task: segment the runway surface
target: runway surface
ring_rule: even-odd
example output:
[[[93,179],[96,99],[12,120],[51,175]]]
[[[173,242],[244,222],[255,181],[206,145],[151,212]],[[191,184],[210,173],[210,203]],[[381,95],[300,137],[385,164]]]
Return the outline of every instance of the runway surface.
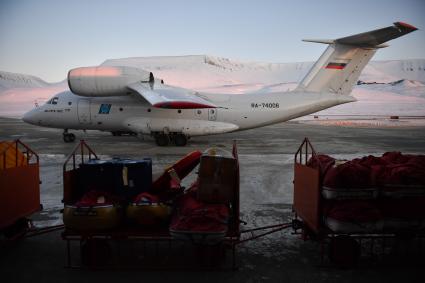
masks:
[[[237,142],[240,159],[241,197],[242,219],[248,223],[249,228],[286,221],[291,218],[293,167],[294,154],[305,136],[309,138],[317,151],[337,157],[349,159],[371,154],[380,155],[387,151],[400,151],[404,153],[425,153],[425,127],[382,127],[378,125],[365,127],[344,126],[344,124],[320,125],[298,121],[284,123],[263,128],[229,134],[192,138],[187,147],[157,147],[151,138],[142,140],[129,136],[115,137],[109,133],[96,131],[76,132],[77,139],[84,139],[101,158],[120,157],[138,158],[149,157],[153,158],[154,172],[160,172],[165,167],[195,149],[204,150],[210,147],[231,151],[233,139]],[[58,232],[24,240],[11,246],[1,247],[0,266],[2,278],[7,278],[6,282],[59,282],[75,282],[98,281],[107,282],[143,280],[154,280],[162,282],[177,280],[215,282],[219,281],[226,282],[355,282],[360,280],[370,282],[396,282],[405,281],[407,275],[410,282],[425,280],[424,267],[407,266],[394,268],[378,266],[362,266],[349,270],[319,267],[319,246],[312,242],[303,242],[298,235],[292,235],[290,231],[284,231],[241,246],[238,251],[239,270],[234,272],[181,272],[111,271],[99,272],[64,269],[65,259],[65,245]],[[26,124],[16,119],[0,118],[0,140],[21,139],[40,155],[41,197],[45,210],[34,217],[35,224],[39,227],[61,223],[62,165],[66,157],[76,144],[64,144],[61,130],[41,128]],[[187,185],[195,178],[193,174],[185,181]]]

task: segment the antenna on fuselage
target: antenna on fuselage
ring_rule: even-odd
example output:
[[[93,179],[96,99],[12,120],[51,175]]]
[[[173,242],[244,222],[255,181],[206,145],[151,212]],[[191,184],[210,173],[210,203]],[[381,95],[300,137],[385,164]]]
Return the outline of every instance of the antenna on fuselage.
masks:
[[[155,80],[154,76],[152,72],[150,72],[149,77],[149,83],[152,90],[154,85]]]

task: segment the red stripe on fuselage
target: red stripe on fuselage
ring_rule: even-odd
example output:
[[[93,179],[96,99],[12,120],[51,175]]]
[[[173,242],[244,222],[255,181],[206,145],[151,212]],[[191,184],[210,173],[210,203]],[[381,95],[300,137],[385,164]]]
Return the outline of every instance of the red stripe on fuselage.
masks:
[[[163,102],[155,104],[153,106],[158,108],[175,109],[190,109],[209,108],[215,108],[215,107],[198,103],[189,102],[183,101],[173,101],[171,102]]]
[[[329,65],[325,67],[328,69],[336,69],[341,70],[345,68],[345,64],[344,66],[340,65]]]

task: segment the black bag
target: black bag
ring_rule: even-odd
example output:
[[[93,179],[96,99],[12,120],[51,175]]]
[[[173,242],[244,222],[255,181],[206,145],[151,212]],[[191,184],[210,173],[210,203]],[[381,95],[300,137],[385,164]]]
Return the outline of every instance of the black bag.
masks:
[[[80,165],[79,171],[78,186],[81,196],[85,193],[91,191],[102,191],[112,193],[114,192],[115,183],[114,170],[114,165],[111,161],[91,160],[88,162]]]
[[[152,183],[152,162],[150,158],[145,158],[140,160],[118,159],[113,159],[114,173],[114,194],[122,197],[129,201],[139,194],[150,190]]]

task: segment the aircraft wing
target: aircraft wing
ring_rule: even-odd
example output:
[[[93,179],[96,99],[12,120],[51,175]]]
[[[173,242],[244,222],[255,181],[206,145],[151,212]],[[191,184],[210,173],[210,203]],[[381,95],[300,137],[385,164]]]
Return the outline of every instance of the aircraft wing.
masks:
[[[138,82],[128,85],[127,87],[132,90],[136,92],[146,100],[154,107],[160,108],[175,109],[188,109],[211,108],[216,108],[217,106],[210,102],[196,95],[196,93],[184,89],[169,87],[167,87],[152,89],[149,84]]]

